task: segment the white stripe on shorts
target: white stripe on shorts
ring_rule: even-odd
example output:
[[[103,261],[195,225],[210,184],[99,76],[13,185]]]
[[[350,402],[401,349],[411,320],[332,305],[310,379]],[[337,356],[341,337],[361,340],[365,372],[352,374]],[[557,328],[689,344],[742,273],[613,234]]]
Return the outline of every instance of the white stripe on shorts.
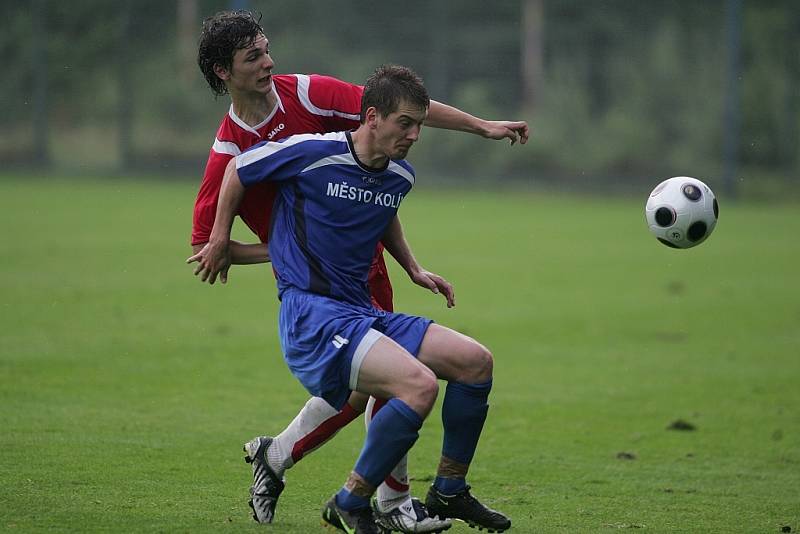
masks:
[[[378,339],[384,335],[371,327],[365,335],[364,335],[356,349],[352,358],[349,382],[349,386],[351,390],[356,390],[358,385],[358,378],[361,365],[366,355]]]

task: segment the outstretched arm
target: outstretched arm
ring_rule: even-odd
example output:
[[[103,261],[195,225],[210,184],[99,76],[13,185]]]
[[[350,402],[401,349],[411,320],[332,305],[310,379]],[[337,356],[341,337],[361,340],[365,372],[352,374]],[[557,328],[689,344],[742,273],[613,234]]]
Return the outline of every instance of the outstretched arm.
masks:
[[[529,127],[525,121],[489,121],[476,117],[449,105],[431,100],[429,111],[426,121],[426,125],[431,127],[461,131],[496,140],[509,139],[512,145],[519,141],[522,145],[527,142],[529,135]]]
[[[218,275],[222,283],[227,282],[227,272],[231,264],[230,236],[233,219],[243,198],[245,189],[240,180],[237,172],[235,159],[231,159],[226,168],[216,212],[216,216],[209,240],[200,251],[187,259],[187,263],[197,262],[198,265],[193,274],[200,275],[203,282],[207,281],[213,285]]]
[[[396,215],[384,235],[382,241],[383,245],[406,272],[414,283],[428,289],[437,294],[441,292],[447,301],[448,308],[455,306],[455,297],[452,285],[439,275],[425,270],[421,267],[414,256],[406,239],[398,216]]]

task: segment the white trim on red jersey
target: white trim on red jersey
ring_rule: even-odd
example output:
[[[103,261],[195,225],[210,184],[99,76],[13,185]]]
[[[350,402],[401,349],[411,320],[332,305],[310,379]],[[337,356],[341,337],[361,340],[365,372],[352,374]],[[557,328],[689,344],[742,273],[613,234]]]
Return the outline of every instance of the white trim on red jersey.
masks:
[[[280,96],[273,82],[271,82],[272,86],[272,91],[276,98],[276,104],[264,120],[258,124],[251,127],[235,114],[233,104],[231,104],[228,114],[231,119],[236,124],[244,130],[252,133],[256,135],[260,138],[261,136],[258,131],[271,121],[279,109],[285,112]]]
[[[310,112],[317,115],[326,116],[335,116],[356,121],[360,121],[360,114],[349,114],[338,111],[319,108],[312,103],[309,96],[310,76],[303,74],[295,74],[297,81],[297,94],[302,105]]]
[[[241,149],[236,143],[230,142],[225,142],[221,141],[216,137],[212,146],[212,150],[217,153],[230,155],[233,156],[237,156],[242,153]]]

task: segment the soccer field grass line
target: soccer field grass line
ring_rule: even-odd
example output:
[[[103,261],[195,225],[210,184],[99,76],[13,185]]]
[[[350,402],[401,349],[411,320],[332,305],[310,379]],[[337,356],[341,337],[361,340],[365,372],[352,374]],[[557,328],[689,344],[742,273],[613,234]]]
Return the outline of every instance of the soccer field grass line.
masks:
[[[469,478],[476,496],[513,518],[512,532],[592,532],[632,528],[655,532],[777,532],[786,526],[800,530],[800,292],[797,206],[721,202],[720,223],[709,240],[693,250],[673,251],[655,241],[646,228],[642,199],[420,189],[404,199],[401,214],[407,237],[422,265],[454,283],[458,306],[448,311],[442,298],[415,287],[389,259],[398,310],[427,316],[481,340],[495,355],[495,382],[488,419]],[[3,175],[0,180],[3,261],[0,272],[3,315],[0,351],[0,531],[264,532],[250,517],[247,503],[251,474],[241,455],[241,444],[255,435],[278,433],[308,397],[286,368],[278,344],[274,280],[269,266],[233,267],[227,286],[199,284],[186,264],[195,183],[151,180],[26,178]],[[365,429],[360,419],[289,471],[272,532],[320,533],[319,512],[329,496],[341,485],[360,451]],[[438,408],[428,419],[410,456],[411,490],[423,498],[438,463],[441,431]],[[250,240],[247,231],[237,226],[236,238]],[[461,523],[450,532],[469,532]]]

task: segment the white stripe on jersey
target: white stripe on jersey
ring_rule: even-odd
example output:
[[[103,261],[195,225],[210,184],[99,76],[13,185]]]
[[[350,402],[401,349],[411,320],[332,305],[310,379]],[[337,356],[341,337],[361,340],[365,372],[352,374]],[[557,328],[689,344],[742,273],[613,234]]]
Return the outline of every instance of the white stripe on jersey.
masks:
[[[223,154],[227,154],[233,156],[237,156],[241,153],[241,149],[235,143],[231,142],[225,142],[221,141],[216,137],[214,143],[212,146],[212,150],[218,153]]]
[[[300,172],[304,172],[328,165],[348,165],[357,166],[357,164],[351,153],[345,153],[326,157],[312,164],[305,168]]]
[[[356,121],[360,121],[360,114],[349,114],[333,110],[328,110],[319,108],[312,103],[309,96],[310,77],[308,75],[300,74],[295,74],[298,82],[297,85],[298,96],[302,104],[308,111],[317,115],[326,116],[336,116]]]
[[[346,165],[359,166],[352,154],[349,152],[345,153],[326,157],[304,168],[302,172],[304,172],[328,165]],[[390,161],[387,170],[399,175],[414,185],[415,181],[414,176],[403,167],[393,161]]]
[[[342,141],[346,143],[346,139],[344,131],[325,134],[299,134],[288,137],[278,142],[268,142],[261,146],[250,150],[240,155],[236,159],[236,167],[237,169],[263,159],[284,149],[303,142],[312,140],[329,141]]]
[[[388,167],[388,171],[389,170],[401,176],[411,183],[413,187],[415,181],[414,176],[410,173],[403,167],[395,162],[390,160]]]

